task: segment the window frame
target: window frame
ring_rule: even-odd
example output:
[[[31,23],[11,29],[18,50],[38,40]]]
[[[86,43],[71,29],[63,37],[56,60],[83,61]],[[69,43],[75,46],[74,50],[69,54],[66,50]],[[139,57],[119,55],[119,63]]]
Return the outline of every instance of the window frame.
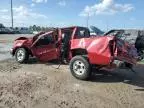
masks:
[[[54,43],[55,41],[54,37],[53,37],[53,33],[45,34],[46,35],[40,36],[39,40],[36,42],[36,46],[46,46]],[[44,38],[43,40],[45,40],[46,41],[47,40],[48,41],[49,40],[49,42],[47,42],[47,44],[42,44],[44,41],[43,42],[40,42],[41,39]],[[50,38],[49,37],[50,37]],[[49,38],[49,39],[48,39]],[[46,43],[46,42],[45,43]]]
[[[76,31],[75,36],[74,38],[77,39],[86,38],[90,38],[90,32],[88,28],[78,27]],[[84,36],[80,35],[80,31],[84,31],[84,35],[82,35]]]

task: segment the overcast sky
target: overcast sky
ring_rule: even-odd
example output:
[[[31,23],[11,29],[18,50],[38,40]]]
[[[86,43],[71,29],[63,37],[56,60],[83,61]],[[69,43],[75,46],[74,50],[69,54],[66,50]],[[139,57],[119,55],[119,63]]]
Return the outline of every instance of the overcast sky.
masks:
[[[86,26],[86,21],[89,15],[89,25],[94,25],[98,27],[103,30],[115,28],[144,28],[144,0],[13,0],[14,21],[14,26],[27,26],[35,24],[37,25],[44,26],[68,26],[75,25]],[[4,23],[7,27],[11,25],[10,12],[10,0],[1,0],[0,7],[0,23]]]

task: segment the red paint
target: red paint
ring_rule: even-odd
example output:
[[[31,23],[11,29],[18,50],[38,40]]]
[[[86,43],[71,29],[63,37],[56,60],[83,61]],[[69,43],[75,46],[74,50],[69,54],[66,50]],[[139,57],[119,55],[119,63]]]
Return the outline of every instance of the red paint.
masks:
[[[77,31],[78,27],[70,27],[68,28],[59,28],[58,31],[58,38],[57,40],[55,36],[53,36],[54,41],[55,42],[48,45],[40,46],[35,46],[37,42],[38,42],[40,38],[46,35],[55,33],[57,31],[53,31],[44,33],[44,32],[31,38],[24,38],[24,37],[16,39],[15,41],[13,49],[13,55],[17,48],[22,47],[28,48],[32,53],[32,55],[36,57],[40,60],[43,61],[47,61],[55,59],[59,59],[61,54],[60,52],[61,48],[62,41],[62,30],[65,30],[70,29],[72,32],[71,39],[69,43],[70,44],[69,57],[67,58],[71,59],[72,57],[72,51],[76,49],[84,49],[87,51],[88,55],[89,62],[92,64],[103,65],[109,65],[114,59],[118,59],[129,63],[134,64],[136,63],[136,60],[133,54],[129,54],[130,50],[132,49],[136,51],[133,46],[134,45],[129,45],[129,44],[112,36],[100,36],[87,38],[75,39],[76,35],[76,29]],[[113,50],[112,48],[114,54],[112,56],[109,45],[112,40],[114,41],[113,46],[114,44]],[[119,42],[121,45],[121,46],[118,44]],[[35,38],[37,39],[34,39]]]
[[[86,49],[88,53],[88,57],[91,64],[98,64],[105,65],[109,64],[111,60],[111,56],[109,48],[109,41],[113,39],[113,37],[96,37],[94,38],[89,38],[83,39],[85,38],[81,39],[75,39],[71,41],[71,49]]]
[[[59,55],[59,51],[56,47],[55,49],[55,45],[51,44],[50,45],[46,45],[42,47],[34,47],[32,48],[32,52],[35,57],[39,58],[40,61],[47,61],[55,59],[58,59]]]

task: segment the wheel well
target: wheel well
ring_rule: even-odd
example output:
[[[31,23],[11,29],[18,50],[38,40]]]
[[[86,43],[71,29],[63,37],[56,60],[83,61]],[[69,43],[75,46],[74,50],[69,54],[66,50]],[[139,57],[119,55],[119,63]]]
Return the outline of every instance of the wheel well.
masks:
[[[16,51],[16,50],[20,48],[24,48],[28,53],[29,55],[33,56],[33,55],[30,49],[26,47],[19,47],[15,48],[15,49],[13,53],[14,56]]]
[[[72,57],[79,55],[87,55],[88,54],[86,49],[75,49],[73,50],[72,51]]]

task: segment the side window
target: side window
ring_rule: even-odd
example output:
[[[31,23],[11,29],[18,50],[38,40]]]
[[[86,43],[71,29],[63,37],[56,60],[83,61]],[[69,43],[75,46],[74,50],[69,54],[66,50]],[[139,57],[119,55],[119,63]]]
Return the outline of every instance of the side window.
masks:
[[[36,45],[36,46],[47,45],[54,43],[54,39],[52,35],[53,34],[47,34],[49,35],[42,36],[38,41]]]
[[[88,29],[84,28],[78,28],[76,32],[76,37],[74,38],[89,38],[90,37],[90,33]]]

